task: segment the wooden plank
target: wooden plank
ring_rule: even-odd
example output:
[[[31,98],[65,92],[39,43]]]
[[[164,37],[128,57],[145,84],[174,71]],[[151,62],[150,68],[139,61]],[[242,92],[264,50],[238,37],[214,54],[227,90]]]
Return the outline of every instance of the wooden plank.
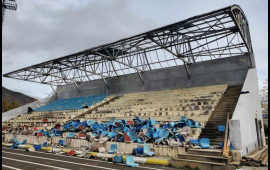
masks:
[[[267,155],[262,159],[262,163],[260,164],[267,166],[268,164],[268,149],[267,151]]]
[[[229,157],[230,145],[230,137],[228,140],[228,143],[226,147],[227,147],[226,151],[226,155],[224,156]]]
[[[223,155],[226,156],[227,148],[228,133],[229,121],[229,113],[227,113],[227,117],[226,128],[225,135],[224,144],[223,151]]]
[[[259,162],[263,162],[262,161],[266,156],[267,154],[268,156],[268,150],[266,150],[266,151],[262,153],[257,161]]]
[[[256,148],[254,151],[253,151],[249,153],[245,156],[243,157],[246,158],[256,153],[263,148],[261,147]]]
[[[259,159],[259,156],[263,153],[268,149],[268,145],[267,147],[264,147],[263,149],[256,153],[246,158],[249,158],[255,160]]]

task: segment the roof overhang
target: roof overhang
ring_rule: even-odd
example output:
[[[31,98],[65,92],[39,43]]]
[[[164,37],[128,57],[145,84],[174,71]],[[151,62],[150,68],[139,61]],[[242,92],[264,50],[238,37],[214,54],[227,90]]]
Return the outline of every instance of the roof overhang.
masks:
[[[185,65],[187,75],[190,76],[188,69],[188,65],[203,61],[211,60],[248,54],[249,55],[253,53],[249,30],[248,22],[241,8],[237,5],[231,6],[193,17],[188,19],[147,32],[111,43],[92,48],[73,54],[24,68],[5,74],[4,77],[56,86],[67,84],[78,83],[98,79],[103,79],[105,83],[107,78],[134,73],[138,73],[142,80],[141,72],[180,65]]]

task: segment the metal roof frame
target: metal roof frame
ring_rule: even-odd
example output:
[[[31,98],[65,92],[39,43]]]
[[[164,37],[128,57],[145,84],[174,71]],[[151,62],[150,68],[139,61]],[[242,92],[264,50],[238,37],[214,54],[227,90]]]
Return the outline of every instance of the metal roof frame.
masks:
[[[106,80],[109,78],[134,73],[138,73],[143,83],[142,73],[151,70],[180,65],[185,65],[187,77],[191,76],[188,70],[188,66],[198,62],[242,55],[245,54],[250,56],[253,52],[248,23],[246,16],[238,5],[233,5],[228,7],[217,10],[197,16],[147,32],[111,43],[92,48],[73,54],[24,68],[5,74],[4,77],[56,86],[68,84],[75,84],[78,88],[78,83],[98,79],[103,79],[104,83],[108,85]]]
[[[13,10],[17,10],[17,5],[16,0],[2,0],[2,7],[6,9]]]

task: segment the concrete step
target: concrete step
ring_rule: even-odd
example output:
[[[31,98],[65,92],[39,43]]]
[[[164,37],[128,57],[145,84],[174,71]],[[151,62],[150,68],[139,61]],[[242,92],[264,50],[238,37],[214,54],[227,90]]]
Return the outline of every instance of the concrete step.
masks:
[[[202,133],[214,135],[217,134],[225,134],[225,132],[221,132],[217,130],[219,129],[215,128],[213,129],[204,129],[203,128]]]
[[[221,142],[224,142],[224,138],[222,139],[210,139],[210,145],[220,145]]]
[[[226,112],[222,113],[213,113],[210,118],[210,119],[216,117],[227,117],[227,113],[229,112]]]
[[[226,121],[226,120],[219,119],[215,118],[211,119],[207,122],[211,124],[212,123],[217,123],[222,125],[223,122],[224,123],[225,123],[224,125],[223,123],[224,126],[226,124]]]
[[[213,115],[227,115],[228,112],[224,110],[225,111],[217,110],[217,107],[216,109],[213,113]]]
[[[226,134],[223,132],[217,132],[213,131],[215,132],[203,132],[202,131],[201,136],[217,136],[218,137],[223,136]]]
[[[215,124],[222,125],[223,124],[224,126],[224,122],[225,120],[225,125],[226,123],[226,119],[224,120],[224,119],[216,118],[212,118],[214,119],[210,119],[207,123],[208,124]]]
[[[192,169],[209,170],[236,170],[236,167],[231,165],[227,165],[224,163],[217,163],[202,161],[191,160],[185,159],[179,159],[173,158],[170,163],[171,163],[172,166],[175,167],[182,169]]]
[[[217,126],[221,124],[217,123],[207,123],[205,127],[205,129],[208,129],[208,127],[216,127],[217,130]]]
[[[203,155],[187,154],[178,154],[178,158],[181,159],[186,159],[190,160],[203,161],[207,162],[222,163],[228,164],[229,163],[232,161],[232,156],[229,156],[228,158],[221,156],[213,156]]]
[[[210,117],[213,118],[227,118],[227,113],[225,114],[214,114]]]
[[[227,115],[228,112],[224,111],[215,111],[214,110],[213,115]]]
[[[220,149],[187,149],[187,154],[200,155],[215,156],[221,156],[222,154],[222,150]]]
[[[227,119],[215,117],[211,118],[210,118],[208,122],[217,122],[218,120],[218,123],[221,123],[225,121],[226,122]],[[225,123],[225,124],[226,124],[227,123]]]
[[[217,129],[217,126],[219,126],[219,125],[224,125],[224,123],[223,122],[212,122],[212,123],[208,123],[205,125],[205,127],[216,127],[215,129]],[[214,128],[213,129],[214,129]]]
[[[226,134],[223,132],[209,131],[204,131],[201,133],[201,137],[202,135],[207,136],[223,136]]]
[[[216,136],[215,134],[215,136],[211,135],[206,135],[202,134],[201,133],[200,138],[209,138],[210,142],[211,145],[211,140],[223,140],[224,142],[224,135],[220,136]]]
[[[205,129],[211,129],[209,128],[213,129],[217,129],[217,125],[213,124],[206,124],[205,127]]]
[[[208,122],[206,125],[225,125],[226,124],[226,121],[225,122],[224,121],[216,120],[215,122],[214,120],[211,120],[211,122]],[[224,123],[225,123],[225,124]]]

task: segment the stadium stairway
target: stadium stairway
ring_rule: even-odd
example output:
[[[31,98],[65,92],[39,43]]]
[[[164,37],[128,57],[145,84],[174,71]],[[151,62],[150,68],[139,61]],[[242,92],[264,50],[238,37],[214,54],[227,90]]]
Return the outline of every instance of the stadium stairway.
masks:
[[[200,138],[209,138],[210,140],[210,144],[213,145],[220,145],[221,142],[224,142],[225,134],[224,132],[220,132],[217,130],[217,126],[220,125],[226,125],[227,114],[230,113],[229,117],[231,118],[236,106],[242,87],[243,86],[229,86],[225,93],[224,94],[216,108],[212,114],[210,118],[202,132],[200,136]]]
[[[227,114],[230,113],[229,117],[231,118],[235,109],[242,87],[243,86],[229,86],[227,90],[226,90],[211,116],[205,127],[200,135],[200,138],[210,138],[210,145],[220,145],[221,142],[224,142],[225,134],[224,132],[219,132],[217,128],[218,125],[226,125],[227,118]],[[176,167],[183,167],[196,168],[198,167],[203,170],[213,170],[211,169],[226,170],[235,169],[235,166],[231,166],[230,164],[232,161],[232,156],[226,157],[222,155],[222,149],[187,149],[186,153],[178,154],[178,158],[172,160],[171,164]]]

